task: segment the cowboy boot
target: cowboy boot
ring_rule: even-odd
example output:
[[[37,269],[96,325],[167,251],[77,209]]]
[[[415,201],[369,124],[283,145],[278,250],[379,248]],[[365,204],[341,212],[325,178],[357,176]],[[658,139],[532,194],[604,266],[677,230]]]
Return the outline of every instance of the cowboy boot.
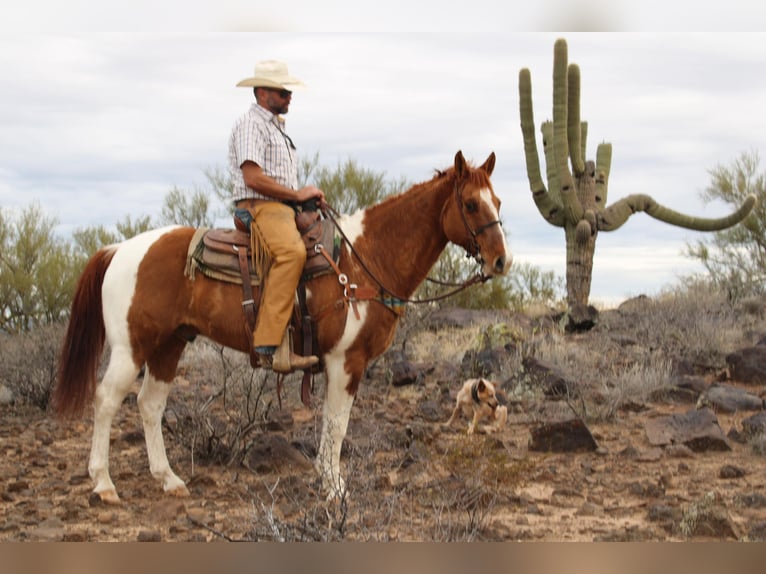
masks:
[[[259,354],[259,361],[262,368],[270,369],[276,372],[285,374],[290,373],[296,370],[306,370],[319,363],[319,358],[313,355],[307,356],[296,355],[292,350],[292,339],[289,327],[285,332],[281,343],[273,355]]]

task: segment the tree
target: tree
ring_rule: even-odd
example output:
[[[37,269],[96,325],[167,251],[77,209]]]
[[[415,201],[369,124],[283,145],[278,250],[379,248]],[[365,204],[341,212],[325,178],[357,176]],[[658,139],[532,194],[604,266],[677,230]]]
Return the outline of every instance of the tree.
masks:
[[[378,172],[360,167],[355,160],[349,159],[334,169],[322,166],[313,168],[310,173],[313,177],[314,184],[324,191],[328,204],[340,213],[351,213],[361,208],[365,208],[378,203],[386,197],[406,190],[408,186],[406,179],[394,180],[389,180],[384,172]]]
[[[759,172],[759,154],[754,151],[744,152],[728,166],[719,165],[708,171],[712,182],[700,195],[706,203],[718,200],[730,205],[737,205],[753,194],[758,200],[756,207],[741,225],[714,233],[710,239],[703,239],[686,246],[686,255],[700,260],[715,284],[723,289],[734,299],[749,295],[766,293],[766,267],[766,174]]]
[[[212,226],[213,222],[209,213],[210,205],[210,195],[199,189],[195,189],[190,195],[175,186],[165,197],[159,220],[160,224],[175,224],[195,227]]]
[[[141,216],[134,221],[130,215],[126,215],[123,219],[115,224],[116,231],[112,231],[101,225],[75,229],[72,235],[72,255],[74,267],[80,272],[90,257],[101,247],[119,242],[139,234],[152,228],[153,226],[150,216]]]
[[[556,276],[553,271],[544,271],[529,263],[514,263],[508,275],[494,278],[484,283],[476,284],[458,292],[452,296],[439,301],[439,305],[459,307],[469,309],[506,309],[523,310],[533,304],[552,306],[563,298],[563,279]],[[416,290],[415,299],[429,299],[453,290],[479,271],[474,260],[466,255],[462,249],[454,245],[448,245],[431,271],[429,278]]]
[[[151,217],[147,215],[138,217],[134,222],[130,215],[126,215],[123,219],[115,224],[120,240],[127,239],[151,229],[154,225],[152,222]]]
[[[528,69],[521,69],[519,77],[520,111],[527,174],[534,201],[540,213],[548,223],[564,229],[567,255],[566,264],[567,303],[570,307],[587,304],[590,292],[595,242],[599,231],[613,231],[621,227],[634,213],[643,211],[652,217],[669,224],[698,231],[717,231],[731,227],[742,221],[751,212],[756,200],[752,195],[743,198],[741,205],[731,215],[717,219],[707,219],[685,215],[662,206],[648,195],[640,194],[628,196],[607,207],[608,180],[611,164],[612,144],[602,143],[597,147],[596,162],[584,161],[587,136],[587,122],[580,122],[580,70],[576,64],[568,64],[566,40],[558,39],[554,47],[553,100],[553,122],[542,123],[543,141],[548,187],[542,181],[536,143],[531,91],[531,76]]]
[[[190,193],[175,187],[165,196],[161,214],[158,224],[173,224],[186,225],[194,227],[212,226],[215,219],[219,216],[230,216],[233,212],[231,201],[233,183],[227,170],[219,167],[204,169],[206,185],[194,187]]]
[[[72,256],[72,247],[55,236],[54,231],[57,220],[44,214],[39,204],[34,203],[23,210],[17,218],[0,209],[0,330],[11,333],[25,332],[38,326],[54,322],[66,314],[77,275],[75,268],[70,263]]]

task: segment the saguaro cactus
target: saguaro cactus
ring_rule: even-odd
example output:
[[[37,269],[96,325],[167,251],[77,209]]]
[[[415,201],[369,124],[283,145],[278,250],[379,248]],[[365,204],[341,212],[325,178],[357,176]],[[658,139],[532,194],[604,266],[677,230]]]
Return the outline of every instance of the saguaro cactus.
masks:
[[[590,292],[596,238],[599,231],[612,231],[622,226],[633,213],[642,211],[654,218],[669,224],[697,231],[718,231],[739,223],[751,212],[756,200],[754,195],[749,196],[740,208],[729,216],[717,219],[699,218],[682,214],[662,206],[649,196],[641,194],[626,196],[607,208],[608,182],[611,164],[612,146],[606,142],[597,146],[596,162],[584,161],[587,135],[587,123],[580,120],[580,70],[576,64],[568,64],[567,45],[565,39],[558,39],[554,47],[553,95],[553,121],[541,124],[548,185],[547,189],[541,177],[535,133],[531,88],[531,76],[528,68],[521,69],[519,76],[520,113],[528,178],[534,201],[543,218],[553,225],[564,228],[567,252],[566,268],[567,302],[569,306],[587,305]]]

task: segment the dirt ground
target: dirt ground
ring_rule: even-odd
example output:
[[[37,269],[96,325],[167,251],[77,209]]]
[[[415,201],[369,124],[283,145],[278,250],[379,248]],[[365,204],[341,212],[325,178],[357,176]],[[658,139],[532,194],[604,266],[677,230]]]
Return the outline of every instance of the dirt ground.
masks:
[[[129,395],[112,430],[111,473],[123,502],[108,507],[95,496],[86,470],[92,421],[59,423],[33,407],[9,406],[0,411],[0,476],[0,541],[25,541],[428,540],[615,541],[747,540],[762,536],[766,514],[766,459],[749,445],[732,442],[732,451],[699,453],[651,447],[643,426],[650,417],[687,410],[694,405],[648,404],[638,412],[622,411],[610,422],[588,425],[600,447],[597,452],[562,454],[528,452],[531,420],[525,412],[511,411],[506,429],[493,435],[466,436],[463,425],[444,430],[438,421],[448,419],[452,397],[439,395],[432,383],[397,388],[367,379],[355,404],[342,463],[350,485],[348,504],[325,503],[309,458],[315,449],[321,423],[321,415],[289,400],[263,429],[261,448],[240,465],[201,465],[166,431],[170,464],[188,484],[191,496],[182,500],[166,496],[150,474],[134,394]],[[723,432],[739,428],[743,415],[717,414]],[[299,394],[295,387],[285,389],[285,397]],[[181,384],[173,392],[187,391]]]

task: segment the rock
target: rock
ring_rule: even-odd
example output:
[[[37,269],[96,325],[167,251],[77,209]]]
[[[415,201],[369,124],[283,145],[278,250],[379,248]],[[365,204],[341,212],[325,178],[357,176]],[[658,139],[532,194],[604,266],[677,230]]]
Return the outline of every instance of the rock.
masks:
[[[24,480],[17,480],[12,482],[8,483],[6,489],[8,493],[16,493],[25,491],[29,490],[29,483]]]
[[[758,345],[757,346],[745,348],[727,355],[725,359],[730,371],[731,378],[736,381],[747,384],[760,385],[766,384],[766,346]]]
[[[62,540],[64,542],[88,542],[88,537],[86,533],[81,532],[76,532],[64,533]]]
[[[443,422],[444,416],[441,408],[438,402],[433,400],[425,400],[418,403],[418,412],[426,421],[433,422]]]
[[[257,473],[282,472],[292,469],[309,470],[313,468],[312,462],[288,442],[286,438],[280,435],[264,434],[256,441],[254,446],[247,454],[243,463],[246,467]]]
[[[754,509],[755,508],[766,508],[766,495],[759,492],[753,492],[751,493],[743,494],[736,497],[738,503],[748,508]]]
[[[686,403],[695,404],[703,392],[707,389],[708,385],[702,377],[690,375],[681,375],[673,378],[668,386],[659,389],[651,393],[651,400],[658,401],[669,401],[675,403]]]
[[[162,542],[162,537],[160,531],[153,531],[143,530],[138,533],[137,540],[139,542]]]
[[[729,538],[737,540],[740,538],[737,526],[733,522],[727,511],[720,503],[714,493],[710,492],[701,499],[689,505],[685,510],[679,528],[682,534],[689,537],[699,537],[723,539]]]
[[[194,524],[203,525],[208,525],[214,523],[214,514],[209,510],[202,508],[195,507],[187,509],[187,516],[190,521]]]
[[[650,443],[655,446],[665,446],[673,444],[684,444],[694,452],[717,451],[728,451],[732,448],[719,425],[714,413],[708,409],[689,411],[683,414],[671,415],[648,420],[645,425],[645,432]]]
[[[719,471],[719,478],[724,479],[734,479],[743,477],[747,474],[745,470],[739,467],[732,465],[727,464],[722,467]]]
[[[748,541],[753,542],[766,542],[766,521],[761,521],[752,526],[748,533]]]
[[[685,445],[681,444],[672,444],[665,447],[665,452],[668,457],[677,458],[694,458],[694,452],[690,448]]]
[[[655,447],[656,448],[643,449],[638,452],[635,458],[636,462],[654,462],[658,461],[662,458],[663,454],[663,450]]]
[[[620,304],[617,308],[621,315],[636,313],[641,313],[650,310],[654,303],[654,301],[645,294],[642,294],[626,300]]]
[[[501,347],[497,347],[490,349],[485,349],[478,351],[474,350],[470,350],[465,353],[462,359],[461,368],[463,375],[469,377],[488,377],[494,374],[500,373],[507,362],[512,345]]]
[[[647,514],[647,519],[651,522],[659,523],[662,528],[671,533],[675,525],[679,523],[682,517],[680,509],[663,503],[657,503],[649,506]]]
[[[604,513],[603,508],[591,502],[587,501],[575,511],[575,516],[603,516]]]
[[[0,405],[9,405],[14,403],[15,399],[13,392],[8,388],[4,385],[0,384]]]
[[[144,434],[142,430],[132,430],[130,431],[124,432],[119,436],[118,441],[126,443],[130,445],[139,445],[144,443],[145,439]]]
[[[760,434],[766,433],[766,412],[760,412],[742,421],[743,434],[749,439]]]
[[[528,447],[530,451],[545,452],[584,452],[595,451],[598,446],[590,431],[582,420],[578,418],[574,418],[567,421],[544,424],[531,429],[531,437]]]
[[[391,385],[398,387],[418,383],[424,380],[427,369],[421,365],[417,365],[409,361],[396,361],[391,367]]]
[[[592,329],[597,323],[599,314],[597,309],[591,305],[576,304],[570,308],[566,315],[566,321],[565,330],[568,332],[583,332]]]
[[[546,362],[530,356],[523,359],[522,363],[525,373],[525,381],[531,386],[541,388],[543,392],[546,396],[557,397],[576,396],[576,386],[574,382],[568,379],[564,373],[558,368]]]
[[[185,510],[185,506],[184,502],[174,498],[164,498],[157,501],[150,509],[147,515],[151,523],[170,521],[183,514]]]
[[[762,410],[764,401],[759,397],[737,387],[731,385],[714,383],[700,397],[697,404],[698,406],[710,406],[715,412],[731,413],[742,411],[755,411]]]

